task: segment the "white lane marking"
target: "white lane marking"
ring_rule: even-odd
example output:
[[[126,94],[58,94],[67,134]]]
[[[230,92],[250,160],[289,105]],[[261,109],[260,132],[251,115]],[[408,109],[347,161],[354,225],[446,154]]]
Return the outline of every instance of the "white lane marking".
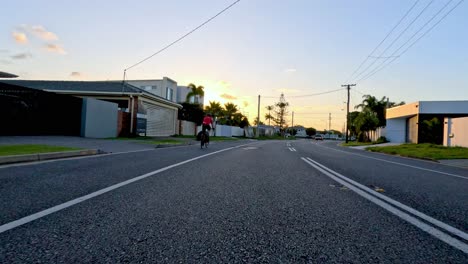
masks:
[[[289,149],[291,152],[295,152],[297,150],[294,148],[289,147]]]
[[[468,240],[468,234],[459,229],[455,228],[425,214],[410,207],[390,198],[367,187],[337,172],[332,170],[325,166],[309,158],[306,158],[310,161],[333,174],[367,192],[385,201],[406,211],[427,221],[432,224],[466,240]]]
[[[224,149],[203,155],[180,162],[145,174],[136,177],[91,193],[52,207],[17,220],[4,224],[0,226],[0,233],[2,233],[9,230],[33,221],[48,215],[62,210],[82,202],[88,200],[116,189],[141,180],[165,171],[202,158],[213,155],[230,150],[242,147],[253,143],[251,143],[241,145]]]
[[[368,156],[351,152],[336,149],[328,147],[322,145],[318,145],[318,146],[336,151],[341,152],[348,154],[362,157],[372,159],[389,163],[404,166],[421,170],[426,171],[437,173],[449,176],[460,178],[467,180],[468,180],[468,177],[463,176],[455,174],[448,173],[440,171],[429,169],[424,168],[416,166],[406,164],[387,160]]]
[[[339,183],[347,187],[364,198],[383,208],[388,211],[406,221],[437,238],[450,245],[468,254],[468,244],[465,243],[425,223],[418,219],[379,199],[375,197],[346,181],[341,179],[328,171],[317,165],[309,160],[302,157],[301,159],[308,164],[334,180]]]

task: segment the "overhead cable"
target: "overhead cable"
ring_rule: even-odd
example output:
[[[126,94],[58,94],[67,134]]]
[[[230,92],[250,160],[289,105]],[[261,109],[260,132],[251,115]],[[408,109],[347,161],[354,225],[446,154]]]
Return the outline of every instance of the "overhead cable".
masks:
[[[455,5],[446,13],[435,23],[429,28],[419,37],[414,41],[404,50],[397,56],[391,60],[387,59],[382,62],[379,66],[365,76],[358,80],[357,82],[361,82],[371,77],[378,72],[382,70],[392,63],[404,54],[412,47],[421,39],[425,36],[431,31],[454,10],[465,0],[461,0]],[[428,21],[407,41],[396,50],[393,55],[397,53],[401,49],[410,41],[436,17],[445,9],[452,0],[450,0]]]
[[[237,0],[207,20],[192,30],[182,36],[164,47],[151,55],[128,67],[123,71],[125,71],[135,67],[167,49],[175,44],[188,36],[208,23],[226,11],[239,2],[241,0]]]

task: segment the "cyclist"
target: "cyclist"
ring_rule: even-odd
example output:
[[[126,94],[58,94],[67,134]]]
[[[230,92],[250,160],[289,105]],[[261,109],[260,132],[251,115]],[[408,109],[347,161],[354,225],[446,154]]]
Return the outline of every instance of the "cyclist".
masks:
[[[209,142],[209,132],[211,129],[213,125],[213,119],[211,115],[212,114],[208,114],[204,117],[202,125],[202,129],[203,133],[205,133],[207,139],[206,142]]]

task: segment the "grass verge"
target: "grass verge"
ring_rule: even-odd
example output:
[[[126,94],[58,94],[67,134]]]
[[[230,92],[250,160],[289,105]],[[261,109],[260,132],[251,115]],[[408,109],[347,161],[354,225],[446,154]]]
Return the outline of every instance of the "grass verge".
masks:
[[[176,145],[181,144],[184,142],[182,141],[171,139],[165,139],[163,140],[148,140],[144,143],[148,143],[158,145]]]
[[[350,142],[346,143],[343,143],[339,146],[366,146],[371,145],[378,144],[380,143],[372,142]]]
[[[54,152],[71,151],[76,150],[80,150],[80,148],[67,147],[59,146],[44,145],[36,144],[27,144],[23,145],[8,145],[0,146],[0,156],[20,155],[31,154],[47,153]]]
[[[376,147],[369,147],[365,149],[375,152],[380,152],[395,155],[417,158],[428,159],[432,160],[453,159],[468,159],[468,148],[458,147],[445,147],[440,145],[428,144],[405,144],[396,146]]]

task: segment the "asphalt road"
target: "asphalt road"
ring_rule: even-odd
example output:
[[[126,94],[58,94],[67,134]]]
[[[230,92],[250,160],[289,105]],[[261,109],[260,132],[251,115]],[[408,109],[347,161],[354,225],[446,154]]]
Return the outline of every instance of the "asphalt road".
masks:
[[[337,147],[335,142],[296,141],[229,142],[214,143],[207,149],[190,146],[42,163],[23,166],[0,167],[0,263],[73,263],[77,262],[192,263],[270,262],[275,263],[468,263],[468,170],[461,169],[424,161],[400,158]],[[378,186],[383,192],[374,191]]]

